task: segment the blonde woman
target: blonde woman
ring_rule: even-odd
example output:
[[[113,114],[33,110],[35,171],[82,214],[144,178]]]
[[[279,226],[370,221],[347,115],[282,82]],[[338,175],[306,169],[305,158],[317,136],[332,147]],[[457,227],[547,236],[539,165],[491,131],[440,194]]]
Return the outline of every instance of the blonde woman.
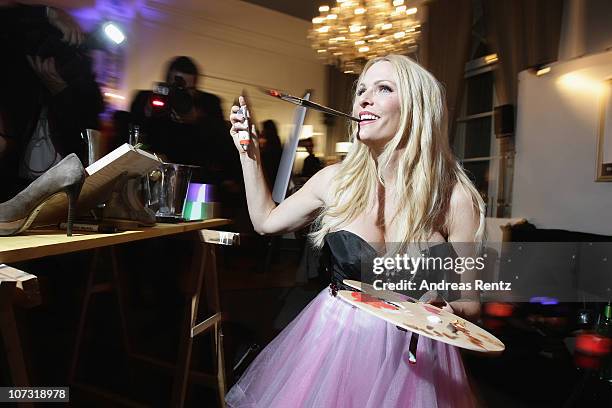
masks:
[[[325,248],[329,255],[328,266],[332,274],[332,291],[324,290],[260,354],[225,398],[230,407],[462,407],[474,404],[458,349],[423,337],[418,344],[418,365],[409,365],[406,358],[411,334],[355,308],[336,297],[334,293],[344,278],[361,279],[359,265],[365,253],[369,256],[376,253],[373,246],[395,243],[405,246],[412,243],[477,242],[481,240],[484,220],[483,201],[451,153],[444,125],[445,107],[442,87],[429,72],[406,56],[391,55],[369,61],[358,79],[352,113],[362,119],[352,130],[353,147],[342,163],[324,168],[315,175],[298,191],[278,206],[273,201],[266,185],[256,142],[245,152],[240,148],[237,132],[246,128],[238,106],[232,106],[230,132],[240,153],[250,217],[259,234],[277,234],[296,230],[315,220],[314,245]],[[478,300],[463,300],[450,303],[446,308],[471,320],[479,314],[480,306]],[[470,293],[461,293],[466,298],[478,299]]]

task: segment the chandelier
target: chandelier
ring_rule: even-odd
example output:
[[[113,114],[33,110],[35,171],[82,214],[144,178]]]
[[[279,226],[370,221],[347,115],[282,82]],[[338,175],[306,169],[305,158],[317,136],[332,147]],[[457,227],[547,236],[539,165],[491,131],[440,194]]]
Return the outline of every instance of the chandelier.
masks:
[[[420,8],[414,7],[414,3],[422,3],[411,1],[412,6],[407,5],[404,0],[337,0],[336,5],[332,7],[324,5],[319,7],[320,15],[312,19],[313,26],[309,33],[309,38],[319,57],[328,63],[336,65],[346,73],[359,73],[366,60],[374,57],[393,53],[406,54],[416,51],[421,27],[420,14]]]

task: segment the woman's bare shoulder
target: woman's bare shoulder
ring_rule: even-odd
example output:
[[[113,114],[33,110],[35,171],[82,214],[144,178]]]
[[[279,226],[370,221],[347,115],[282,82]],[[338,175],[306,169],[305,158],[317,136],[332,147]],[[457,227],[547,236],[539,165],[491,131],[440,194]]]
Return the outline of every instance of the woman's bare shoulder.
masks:
[[[451,194],[447,223],[449,240],[456,241],[470,242],[472,241],[480,223],[480,217],[479,210],[470,192],[460,183],[456,183]]]
[[[315,174],[313,177],[317,177],[322,181],[327,181],[331,182],[340,169],[341,163],[336,163],[325,167]]]
[[[314,193],[324,201],[327,202],[327,196],[331,185],[340,168],[340,164],[336,163],[325,167],[319,171],[309,179],[305,186],[308,185],[312,192]]]
[[[464,186],[459,183],[456,183],[453,188],[450,199],[450,207],[451,211],[470,212],[475,212],[476,210],[472,196],[468,190]]]

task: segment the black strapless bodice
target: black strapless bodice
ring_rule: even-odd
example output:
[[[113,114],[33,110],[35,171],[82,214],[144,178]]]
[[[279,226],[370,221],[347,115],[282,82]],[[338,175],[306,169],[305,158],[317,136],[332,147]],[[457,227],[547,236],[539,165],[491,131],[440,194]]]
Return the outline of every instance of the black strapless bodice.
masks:
[[[339,230],[326,234],[321,260],[321,265],[326,271],[331,280],[330,286],[333,296],[338,290],[345,289],[352,290],[341,282],[346,279],[361,281],[371,283],[373,276],[372,269],[375,257],[381,256],[373,246],[356,234],[345,230]],[[411,280],[419,286],[422,281],[437,282],[444,280],[448,282],[459,282],[459,275],[451,271],[443,271],[432,268],[425,270],[419,269]],[[456,258],[457,255],[451,243],[436,244],[421,252],[424,257]],[[459,298],[459,292],[444,292],[439,293],[448,301]],[[416,298],[420,297],[425,291],[402,292]],[[378,278],[385,279],[383,274]],[[404,277],[409,278],[408,273]]]
[[[377,251],[366,241],[354,233],[344,230],[328,233],[325,237],[325,244],[323,249],[322,266],[325,267],[327,274],[331,276],[332,291],[339,289],[351,289],[342,283],[344,279],[356,280],[361,281],[363,276],[362,271],[365,272],[365,268],[370,268],[373,263],[374,259],[377,255]]]

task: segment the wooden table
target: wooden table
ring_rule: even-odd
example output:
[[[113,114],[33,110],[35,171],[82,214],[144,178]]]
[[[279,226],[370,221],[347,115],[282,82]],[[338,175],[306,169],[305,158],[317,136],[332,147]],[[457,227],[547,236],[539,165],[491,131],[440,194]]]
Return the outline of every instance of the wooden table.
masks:
[[[231,220],[223,219],[210,219],[202,221],[173,224],[165,224],[159,223],[154,226],[140,229],[109,234],[90,233],[75,231],[73,237],[67,237],[64,231],[52,230],[30,230],[22,235],[7,237],[0,237],[0,263],[11,263],[30,260],[50,256],[64,254],[153,238],[179,234],[187,232],[217,227],[229,224]]]
[[[154,238],[190,233],[198,235],[198,255],[193,264],[195,282],[197,286],[186,311],[186,329],[179,346],[179,360],[174,368],[175,372],[172,401],[173,406],[183,406],[189,374],[192,338],[204,330],[215,329],[216,348],[220,353],[218,360],[220,373],[218,371],[219,395],[222,407],[224,403],[225,383],[223,367],[222,336],[218,325],[221,320],[215,264],[215,253],[212,247],[210,232],[201,230],[223,226],[231,222],[227,219],[208,219],[210,220],[172,224],[159,223],[155,226],[115,233],[92,233],[75,231],[72,237],[67,237],[64,231],[52,230],[29,230],[22,235],[7,237],[0,237],[0,264],[6,264],[87,250],[97,250],[116,245]],[[213,297],[215,315],[198,325],[196,321],[202,283],[208,284],[207,289],[216,292]],[[98,292],[90,276],[78,329],[74,358],[71,371],[71,377],[73,376],[85,319],[91,294]],[[10,302],[0,302],[4,308],[2,312],[12,314]],[[122,314],[121,319],[125,329],[125,319]],[[121,294],[118,295],[121,309]],[[25,372],[24,366],[18,372]],[[213,271],[205,274],[206,269]],[[18,376],[23,379],[23,373]]]

